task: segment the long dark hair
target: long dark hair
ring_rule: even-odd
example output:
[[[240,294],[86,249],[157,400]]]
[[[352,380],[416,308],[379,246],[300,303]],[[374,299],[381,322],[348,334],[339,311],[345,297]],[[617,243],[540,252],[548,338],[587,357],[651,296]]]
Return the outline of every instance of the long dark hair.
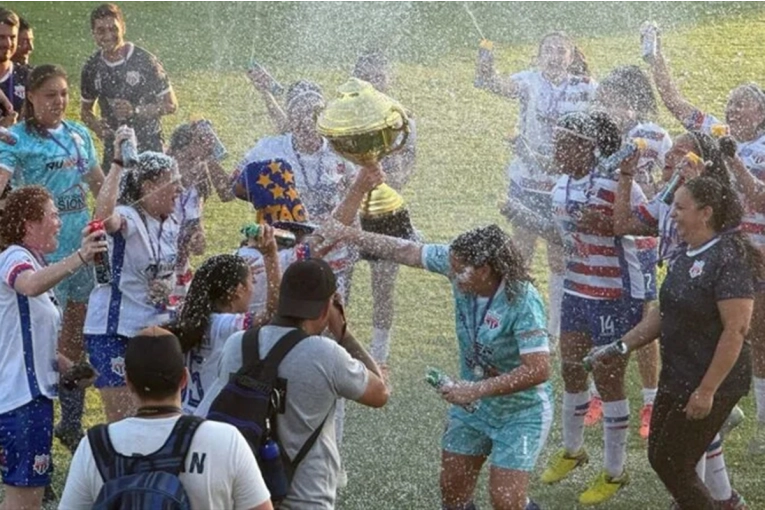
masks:
[[[711,226],[716,233],[726,236],[733,240],[739,254],[752,269],[757,279],[765,279],[765,258],[760,250],[755,247],[744,233],[739,230],[744,214],[744,209],[735,190],[712,176],[701,176],[687,182],[683,185],[691,195],[696,204],[702,207],[708,206],[712,209]]]
[[[592,112],[574,112],[567,114],[560,118],[557,125],[562,128],[577,133],[594,140],[595,147],[600,157],[607,157],[618,151],[621,146],[622,140],[621,134],[617,126],[614,122],[606,113],[598,111]]]
[[[732,185],[729,172],[724,161],[721,145],[718,140],[703,132],[699,131],[689,131],[687,132],[696,147],[698,155],[704,161],[705,167],[700,175],[715,179],[725,187],[729,189]]]
[[[136,203],[142,199],[142,186],[144,182],[157,180],[160,176],[167,172],[177,172],[177,164],[173,158],[162,153],[147,151],[138,155],[138,163],[132,168],[126,170],[121,179],[120,186],[119,203],[123,205],[131,205]]]
[[[450,245],[450,253],[469,266],[480,267],[488,264],[494,272],[505,280],[505,290],[508,301],[512,302],[515,298],[525,282],[533,283],[522,255],[509,236],[496,224],[473,229],[458,236]]]
[[[26,86],[26,95],[22,109],[21,115],[22,119],[26,121],[25,125],[28,132],[37,134],[41,136],[47,136],[47,132],[39,123],[35,117],[34,106],[29,97],[29,93],[38,91],[50,78],[62,78],[68,82],[68,77],[64,68],[58,65],[48,64],[43,65],[36,66],[29,76]]]
[[[211,315],[215,311],[215,307],[230,303],[239,285],[246,285],[250,275],[249,267],[245,259],[236,255],[222,254],[208,258],[196,272],[193,279],[177,320],[168,327],[178,338],[185,353],[201,346],[208,329]]]
[[[649,77],[637,66],[630,65],[614,68],[598,86],[599,91],[605,91],[612,94],[637,113],[638,119],[642,121],[649,117],[657,115],[657,101]]]
[[[564,40],[571,50],[572,60],[566,71],[573,76],[591,77],[591,73],[589,67],[586,57],[582,51],[577,46],[574,41],[569,35],[562,31],[553,31],[543,36],[539,44],[537,58],[538,59],[541,54],[542,47],[547,40],[551,38],[556,37]]]

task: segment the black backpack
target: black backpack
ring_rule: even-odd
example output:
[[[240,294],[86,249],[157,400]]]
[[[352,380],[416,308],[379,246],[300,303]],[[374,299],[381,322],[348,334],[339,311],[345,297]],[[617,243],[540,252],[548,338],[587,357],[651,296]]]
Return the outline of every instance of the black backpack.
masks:
[[[228,423],[238,428],[250,446],[258,462],[262,475],[271,494],[272,503],[277,504],[285,498],[287,490],[297,468],[318,438],[329,416],[325,418],[304,444],[292,460],[287,456],[276,432],[276,415],[285,413],[287,392],[287,380],[278,377],[278,365],[294,347],[308,335],[297,327],[279,339],[264,359],[260,360],[259,347],[259,327],[245,331],[242,340],[242,367],[235,373],[230,374],[229,381],[212,403],[207,415],[208,419]],[[280,457],[276,461],[262,458],[261,447],[270,441],[275,441],[279,449]]]
[[[96,465],[104,483],[93,506],[96,510],[136,510],[140,509],[191,510],[191,504],[183,486],[178,477],[185,467],[185,462],[194,434],[204,419],[192,416],[181,416],[163,446],[156,452],[146,456],[125,456],[115,451],[108,434],[108,427],[105,423],[88,430],[88,438]]]

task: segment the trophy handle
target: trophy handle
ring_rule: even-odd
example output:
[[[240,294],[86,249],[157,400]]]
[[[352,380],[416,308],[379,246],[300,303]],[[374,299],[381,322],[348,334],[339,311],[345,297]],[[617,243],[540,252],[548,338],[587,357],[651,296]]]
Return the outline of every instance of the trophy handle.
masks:
[[[402,121],[402,127],[392,131],[396,133],[402,133],[400,140],[396,145],[391,145],[386,152],[390,154],[397,152],[404,148],[409,137],[410,131],[409,119],[402,107],[395,105],[391,107],[391,111],[400,114]]]

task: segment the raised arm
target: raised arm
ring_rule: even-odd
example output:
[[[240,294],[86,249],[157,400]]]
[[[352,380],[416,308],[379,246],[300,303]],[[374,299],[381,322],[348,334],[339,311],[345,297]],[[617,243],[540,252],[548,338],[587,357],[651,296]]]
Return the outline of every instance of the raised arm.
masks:
[[[348,189],[342,201],[335,209],[333,213],[334,218],[344,225],[350,225],[354,223],[360,207],[365,195],[377,186],[383,183],[386,177],[380,163],[368,165],[360,168],[355,179]]]
[[[112,163],[111,169],[105,179],[97,198],[94,217],[103,221],[107,233],[113,233],[119,230],[121,226],[121,219],[119,214],[115,213],[115,209],[119,193],[120,181],[124,170],[123,166],[117,163]],[[115,160],[120,161],[122,157],[121,152],[121,142],[130,137],[135,137],[132,129],[123,127],[118,130],[115,137],[114,148]]]
[[[726,165],[733,177],[737,188],[744,196],[750,205],[757,211],[761,211],[765,210],[765,184],[753,176],[746,167],[743,162],[736,154],[736,145],[734,141],[728,137],[720,139],[720,148]]]
[[[231,178],[217,161],[211,160],[207,162],[207,168],[209,176],[218,196],[222,202],[227,202],[236,199],[231,184]]]
[[[632,194],[634,173],[637,169],[637,163],[639,159],[639,154],[637,153],[621,164],[617,191],[614,206],[614,234],[620,236],[626,235],[653,236],[657,235],[657,229],[640,220],[639,217],[634,214],[632,206]]]
[[[515,97],[519,91],[517,83],[513,80],[511,76],[500,76],[496,71],[495,66],[492,42],[483,40],[481,43],[477,60],[476,69],[476,75],[480,78],[482,87],[495,94],[505,97]]]
[[[691,117],[694,112],[699,110],[684,98],[671,77],[667,62],[661,50],[661,40],[657,37],[657,50],[655,58],[649,64],[650,70],[660,96],[667,109],[682,123]]]
[[[285,113],[270,90],[273,80],[264,69],[257,67],[248,71],[247,76],[257,91],[261,94],[270,119],[274,127],[278,133],[286,133],[289,129],[287,117]]]

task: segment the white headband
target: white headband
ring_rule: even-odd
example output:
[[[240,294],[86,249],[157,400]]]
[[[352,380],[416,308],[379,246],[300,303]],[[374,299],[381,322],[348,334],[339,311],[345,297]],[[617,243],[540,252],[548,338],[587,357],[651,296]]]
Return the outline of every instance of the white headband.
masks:
[[[557,131],[561,131],[571,135],[591,142],[596,143],[597,141],[596,139],[575,131],[560,126],[556,126],[553,128]]]

